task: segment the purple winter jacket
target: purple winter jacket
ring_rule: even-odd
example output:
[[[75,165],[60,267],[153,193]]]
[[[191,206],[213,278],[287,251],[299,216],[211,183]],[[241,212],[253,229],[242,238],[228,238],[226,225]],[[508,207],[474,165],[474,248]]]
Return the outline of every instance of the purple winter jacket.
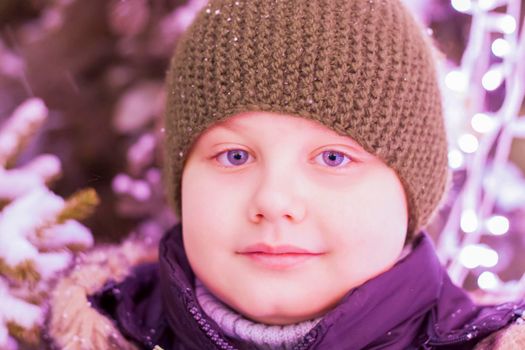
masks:
[[[483,338],[513,322],[523,314],[525,303],[510,303],[494,306],[476,306],[464,291],[453,284],[436,256],[432,242],[424,231],[414,239],[412,252],[387,271],[348,292],[336,307],[327,313],[317,325],[296,345],[295,349],[333,349],[342,350],[365,349],[471,349]],[[194,276],[183,248],[182,239],[182,225],[178,224],[164,236],[160,244],[159,263],[138,266],[122,283],[109,282],[89,299],[96,308],[113,319],[122,333],[141,348],[151,350],[156,344],[167,350],[239,349],[245,350],[254,348],[248,342],[228,337],[213,320],[206,315],[198,303],[194,291]]]

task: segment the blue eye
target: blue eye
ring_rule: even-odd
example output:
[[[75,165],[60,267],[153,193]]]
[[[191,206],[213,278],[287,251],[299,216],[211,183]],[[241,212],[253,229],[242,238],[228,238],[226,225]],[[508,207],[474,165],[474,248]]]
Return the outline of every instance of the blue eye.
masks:
[[[342,164],[346,164],[350,161],[349,157],[345,154],[344,153],[332,150],[327,150],[329,151],[324,151],[316,157],[316,161],[319,157],[321,157],[323,162],[331,167],[337,167]],[[345,163],[345,159],[346,157],[346,161]]]
[[[243,150],[239,149],[231,149],[233,150],[228,150],[220,153],[216,156],[217,160],[223,165],[228,166],[239,166],[244,164],[247,160],[249,156],[249,153]],[[225,164],[225,162],[229,163],[230,164]]]

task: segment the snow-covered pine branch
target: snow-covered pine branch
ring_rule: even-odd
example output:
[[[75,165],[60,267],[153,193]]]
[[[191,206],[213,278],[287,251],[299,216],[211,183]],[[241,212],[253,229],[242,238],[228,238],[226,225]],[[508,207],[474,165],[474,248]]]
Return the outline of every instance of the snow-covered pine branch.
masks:
[[[46,154],[40,155],[23,165],[15,167],[17,157],[45,121],[49,112],[41,99],[33,98],[22,103],[0,128],[0,301],[0,349],[17,349],[17,340],[29,343],[38,343],[40,330],[43,324],[45,311],[45,297],[49,292],[50,281],[60,272],[67,268],[73,260],[75,252],[87,249],[93,245],[94,241],[90,230],[79,222],[91,215],[99,200],[94,190],[90,189],[82,190],[65,199],[52,192],[48,186],[61,175],[61,164],[57,156]]]

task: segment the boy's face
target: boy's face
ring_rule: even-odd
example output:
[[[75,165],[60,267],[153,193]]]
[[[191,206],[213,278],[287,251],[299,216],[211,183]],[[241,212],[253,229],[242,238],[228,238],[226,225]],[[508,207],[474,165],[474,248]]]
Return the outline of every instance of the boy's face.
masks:
[[[390,268],[396,261],[403,247],[407,226],[407,210],[404,190],[395,172],[376,157],[365,151],[349,137],[340,135],[319,123],[307,119],[265,112],[247,112],[230,117],[226,123],[216,124],[205,131],[195,144],[185,166],[182,179],[182,215],[184,247],[193,270],[210,291],[238,312],[253,320],[269,324],[290,324],[320,316],[335,306],[349,290]],[[253,246],[259,244],[273,247],[288,245],[303,249],[308,253],[275,253]]]

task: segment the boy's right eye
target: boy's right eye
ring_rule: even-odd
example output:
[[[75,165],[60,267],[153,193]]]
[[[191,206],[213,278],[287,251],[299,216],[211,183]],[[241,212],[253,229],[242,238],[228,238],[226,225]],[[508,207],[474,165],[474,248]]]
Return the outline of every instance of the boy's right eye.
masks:
[[[247,162],[250,156],[248,152],[241,149],[229,149],[219,153],[214,157],[222,166],[227,167],[233,167],[242,165]]]

